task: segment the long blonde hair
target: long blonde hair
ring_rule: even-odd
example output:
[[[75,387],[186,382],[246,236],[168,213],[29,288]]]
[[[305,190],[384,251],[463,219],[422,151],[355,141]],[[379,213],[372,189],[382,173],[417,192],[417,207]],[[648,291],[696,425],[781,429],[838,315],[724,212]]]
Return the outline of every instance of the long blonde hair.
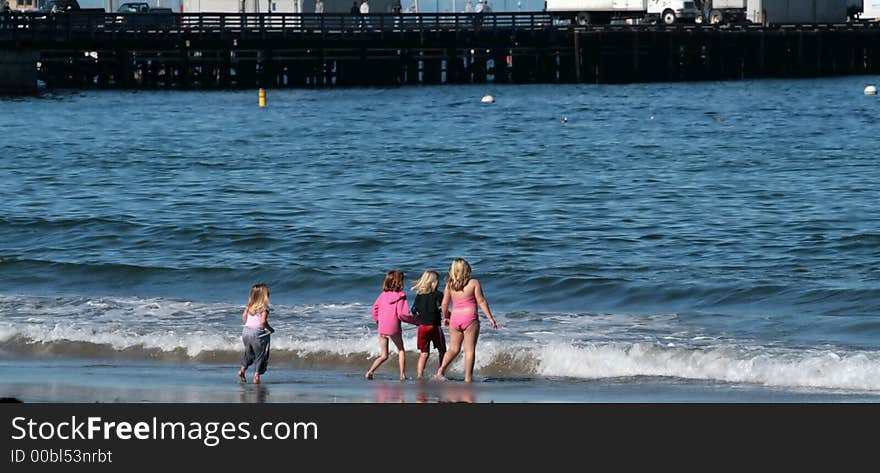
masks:
[[[471,267],[465,259],[461,258],[454,258],[447,276],[447,283],[450,289],[456,291],[462,291],[469,281],[471,273]]]
[[[252,286],[249,296],[249,300],[245,311],[249,314],[258,314],[264,311],[268,311],[269,303],[269,289],[267,285],[263,283],[259,283]]]
[[[439,277],[438,273],[432,270],[426,270],[419,280],[414,282],[411,289],[418,294],[429,294],[435,292],[438,286]]]

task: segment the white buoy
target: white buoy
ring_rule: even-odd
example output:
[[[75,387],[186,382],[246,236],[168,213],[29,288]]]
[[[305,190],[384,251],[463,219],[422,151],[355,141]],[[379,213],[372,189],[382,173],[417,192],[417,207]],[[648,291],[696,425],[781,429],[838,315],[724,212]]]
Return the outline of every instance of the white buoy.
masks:
[[[562,123],[567,123],[568,121],[568,119],[565,115],[562,119]]]
[[[877,95],[878,91],[876,86],[874,85],[869,85],[865,88],[864,93],[866,95]]]
[[[481,99],[482,104],[483,103],[494,103],[495,100],[493,96],[488,94]]]

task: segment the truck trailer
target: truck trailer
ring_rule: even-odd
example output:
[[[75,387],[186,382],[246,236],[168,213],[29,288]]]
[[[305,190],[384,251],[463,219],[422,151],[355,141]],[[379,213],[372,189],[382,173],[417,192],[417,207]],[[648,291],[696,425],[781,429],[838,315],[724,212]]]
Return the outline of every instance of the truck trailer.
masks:
[[[859,16],[859,19],[865,21],[880,21],[880,0],[864,0],[862,10]]]
[[[847,22],[848,0],[747,0],[746,19],[752,23],[764,25],[795,24],[842,23]]]
[[[671,25],[680,21],[693,21],[699,15],[695,2],[688,0],[545,0],[545,10],[557,19],[571,21],[582,26],[593,24],[607,24],[615,20],[628,20],[632,22],[660,22]]]
[[[795,24],[837,23],[853,19],[862,8],[862,0],[698,0],[698,5],[706,22],[710,24],[724,24],[750,22],[765,25]],[[871,2],[880,0],[863,0],[866,4]]]

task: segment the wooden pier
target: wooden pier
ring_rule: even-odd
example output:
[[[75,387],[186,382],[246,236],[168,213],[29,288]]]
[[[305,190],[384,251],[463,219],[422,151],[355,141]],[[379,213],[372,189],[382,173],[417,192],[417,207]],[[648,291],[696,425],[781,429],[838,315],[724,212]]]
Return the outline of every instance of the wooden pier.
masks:
[[[774,77],[809,77],[880,73],[880,24],[803,25],[772,28],[750,26],[624,25],[584,28],[555,23],[546,13],[447,14],[303,15],[257,14],[175,14],[152,18],[130,14],[63,13],[54,15],[13,13],[0,16],[0,51],[11,51],[33,63],[36,75],[16,75],[42,80],[48,88],[174,88],[178,89],[280,87],[387,86],[426,84],[515,83],[611,83],[722,80]]]

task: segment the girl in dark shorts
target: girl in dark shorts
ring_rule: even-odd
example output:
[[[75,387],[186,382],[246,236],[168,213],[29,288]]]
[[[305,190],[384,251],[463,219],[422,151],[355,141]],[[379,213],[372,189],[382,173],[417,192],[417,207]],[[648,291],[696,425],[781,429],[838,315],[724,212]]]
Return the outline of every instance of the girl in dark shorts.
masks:
[[[418,321],[417,347],[420,352],[417,371],[417,379],[423,379],[423,373],[429,355],[431,342],[438,352],[441,361],[446,351],[445,339],[441,325],[442,318],[440,308],[443,297],[443,293],[437,290],[439,278],[438,272],[429,270],[424,272],[419,281],[415,282],[412,290],[417,294],[411,311]]]

